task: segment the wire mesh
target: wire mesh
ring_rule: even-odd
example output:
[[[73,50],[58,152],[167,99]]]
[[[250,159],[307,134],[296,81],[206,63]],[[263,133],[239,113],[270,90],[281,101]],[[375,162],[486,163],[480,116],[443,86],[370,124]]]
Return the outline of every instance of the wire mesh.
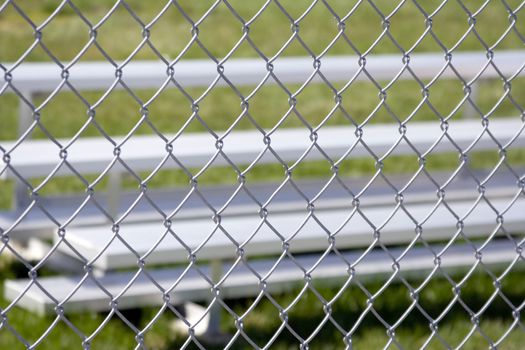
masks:
[[[506,278],[523,266],[523,235],[525,221],[507,225],[509,213],[523,208],[525,174],[519,165],[524,159],[517,147],[525,126],[520,76],[525,62],[518,62],[510,75],[498,65],[498,55],[505,49],[521,48],[525,40],[519,18],[524,4],[516,1],[310,1],[296,2],[272,0],[249,3],[221,0],[196,4],[176,0],[153,3],[120,1],[91,4],[81,1],[46,2],[49,12],[43,16],[34,13],[35,2],[6,0],[0,7],[1,62],[0,109],[1,170],[3,193],[17,203],[2,212],[0,255],[13,261],[27,274],[23,290],[1,303],[0,333],[31,350],[61,335],[54,332],[60,324],[73,331],[83,349],[98,348],[94,342],[116,318],[130,332],[135,348],[155,348],[146,338],[166,318],[183,321],[180,347],[209,347],[195,330],[205,317],[222,313],[223,327],[229,330],[221,347],[272,348],[282,337],[302,349],[322,347],[316,340],[328,328],[340,347],[353,348],[370,323],[382,330],[382,348],[413,348],[401,335],[413,318],[428,331],[417,348],[462,348],[480,337],[482,346],[496,349],[525,328],[520,320],[525,291],[508,297]],[[69,316],[71,299],[89,282],[104,295],[105,314],[95,328],[88,329]],[[22,300],[36,291],[52,304],[52,322],[35,335],[13,316]],[[135,322],[122,302],[139,279],[146,280],[160,301],[145,323]],[[64,297],[55,297],[44,282],[53,260],[66,250],[80,266]],[[95,137],[111,152],[105,166],[94,174],[80,167],[73,150],[86,136]],[[121,266],[130,276],[116,291],[108,285],[113,272],[99,271],[99,264],[118,242],[134,263]],[[33,177],[22,172],[15,161],[26,156],[38,167],[46,153],[25,155],[23,146],[41,140],[52,143],[52,168],[44,174]],[[193,166],[176,156],[182,139],[195,131],[214,149],[201,166]],[[177,243],[183,257],[162,260],[179,274],[169,286],[157,281],[155,253],[166,239]],[[204,296],[204,315],[194,322],[178,306],[193,298],[180,291],[185,278],[199,277]],[[308,144],[292,162],[283,158],[274,140],[286,128],[302,129]],[[200,89],[180,81],[181,68],[190,58],[213,64],[214,76]],[[132,81],[133,64],[145,59],[155,59],[165,74],[152,87]],[[93,256],[86,255],[69,233],[80,226],[85,230],[103,229],[106,237]],[[278,61],[291,55],[307,58],[312,68],[299,84],[286,83],[287,69],[279,70]],[[253,57],[255,67],[264,71],[257,83],[241,87],[232,76],[236,59]],[[354,76],[340,83],[328,78],[324,63],[334,55],[347,55],[348,64],[357,66]],[[249,129],[255,132],[245,146],[256,145],[256,154],[242,163],[233,158],[228,147],[237,131]],[[245,328],[246,321],[266,303],[277,327],[265,338]],[[337,158],[325,149],[324,131],[335,125],[352,128],[347,141],[339,140],[345,149]],[[428,148],[423,148],[410,137],[411,126],[426,119],[441,130]],[[492,288],[479,306],[463,296],[466,287],[478,273],[488,278]],[[395,56],[400,65],[386,82],[366,63],[384,52]],[[365,280],[360,277],[365,259],[380,253],[387,257],[390,271]],[[377,152],[366,131],[383,122],[396,139],[384,152]],[[452,342],[439,328],[450,316],[458,313],[468,320],[469,329]],[[430,77],[421,77],[413,62],[420,52],[431,52],[440,59],[439,70]],[[482,321],[495,306],[511,320],[503,333],[493,336]],[[208,229],[198,245],[189,245],[177,225],[187,222],[206,223]],[[472,262],[458,273],[446,268],[447,255],[461,242]],[[484,253],[495,241],[509,243],[511,257],[494,269]],[[299,244],[308,225],[314,225],[324,243],[302,250],[315,254],[306,266]],[[108,72],[103,81],[84,87],[80,81],[98,73],[74,69],[89,61],[103,61]],[[470,75],[455,67],[461,51],[474,51],[483,56],[483,64]],[[322,308],[321,317],[305,329],[293,315],[303,302]],[[518,126],[507,139],[498,139],[492,126],[501,111],[511,116]],[[401,290],[407,307],[397,313],[377,306],[392,287]],[[461,116],[477,123],[467,147],[457,142],[452,131]],[[368,224],[366,243],[341,244],[341,230],[351,230],[357,221]],[[437,307],[420,298],[436,280],[447,288],[448,301]],[[146,223],[154,225],[141,236],[150,243],[148,251],[141,251],[126,237],[128,228]],[[405,262],[415,249],[425,251],[432,266],[423,267],[415,280]],[[421,181],[432,195],[424,215],[415,215],[414,188]],[[160,154],[146,170],[128,162],[128,156],[151,148]],[[239,269],[254,277],[234,293],[233,303],[225,290]],[[343,315],[337,310],[349,290],[362,297],[351,315]],[[381,234],[398,221],[411,228],[407,239],[395,240]],[[68,28],[60,25],[66,15],[87,35],[81,43],[68,38]],[[274,286],[272,279],[284,264],[301,277]],[[338,277],[328,290],[320,267],[333,260]],[[371,215],[369,191],[383,194],[380,220]],[[434,220],[451,222],[451,228],[436,239],[427,235]],[[28,235],[46,247],[35,261],[23,253],[28,250]],[[488,208],[489,224],[480,229],[470,222],[480,207]],[[273,235],[272,247],[256,249],[257,236],[265,229]],[[500,173],[505,173],[506,196],[490,193]],[[129,145],[145,133],[157,141],[134,151]],[[278,207],[282,193],[299,203],[299,208]],[[457,210],[455,198],[465,192],[469,193],[467,210]],[[281,229],[278,218],[284,213],[293,217],[293,229]],[[47,61],[46,76],[41,65],[23,76],[28,61]],[[255,227],[230,226],[232,218],[250,218]],[[337,223],[326,221],[325,212],[344,210]],[[368,156],[360,163],[351,161],[357,147],[364,149]],[[410,148],[410,161],[394,154],[401,144]],[[489,139],[491,151],[476,157],[477,146]],[[13,22],[28,33],[19,37],[8,30]],[[312,173],[320,175],[305,191],[304,177]],[[224,260],[224,267],[208,266],[214,254]],[[183,215],[187,206],[202,210],[194,217]],[[128,189],[128,200],[119,203],[120,187]],[[147,222],[140,219],[140,206],[149,208]],[[213,248],[214,239],[225,241],[230,248]],[[448,142],[450,151],[440,158],[438,148]],[[407,176],[396,175],[395,164],[408,172]],[[457,180],[462,178],[467,188],[453,188]],[[175,191],[154,189],[158,185],[177,187]],[[95,156],[97,151],[86,146],[82,152]],[[337,192],[338,204],[330,202],[331,192]],[[94,223],[84,222],[86,216],[100,218]],[[317,153],[317,162],[309,163],[310,154]],[[52,84],[40,92],[37,84]],[[234,300],[249,296],[245,305]],[[257,267],[262,261],[268,264],[264,271]],[[54,209],[66,206],[67,215]],[[483,172],[476,168],[476,161],[483,164]],[[36,86],[22,85],[25,78]]]

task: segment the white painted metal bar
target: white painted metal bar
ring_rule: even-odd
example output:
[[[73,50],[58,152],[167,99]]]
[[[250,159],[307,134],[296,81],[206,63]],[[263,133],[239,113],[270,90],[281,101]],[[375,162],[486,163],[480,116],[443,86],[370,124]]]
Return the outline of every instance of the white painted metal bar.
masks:
[[[388,223],[382,228],[383,223],[392,213],[392,205],[367,208],[363,211],[369,221],[357,214],[346,221],[352,211],[350,207],[336,210],[316,211],[315,215],[331,233],[339,232],[335,235],[338,248],[366,247],[372,243],[374,238],[370,222],[381,229],[381,241],[386,244],[407,242],[414,238],[416,225],[401,211],[396,212]],[[136,266],[137,258],[128,248],[117,239],[110,244],[113,235],[110,224],[96,227],[73,227],[67,230],[66,238],[71,245],[87,259],[91,259],[98,255],[101,250],[109,244],[109,248],[93,263],[98,269],[107,270]],[[177,221],[172,224],[172,232],[189,247],[196,250],[204,241],[206,245],[195,252],[199,259],[228,259],[236,256],[236,245],[218,229],[212,219]],[[282,242],[271,228],[265,224],[257,229],[262,219],[257,215],[236,216],[222,216],[221,225],[240,245],[254,232],[258,231],[243,248],[247,254],[257,255],[264,254],[278,254],[282,252]],[[272,227],[288,239],[299,229],[299,233],[290,240],[290,249],[294,252],[317,251],[327,247],[327,233],[312,218],[303,226],[301,226],[309,212],[276,213],[269,215],[268,220]],[[165,231],[161,222],[121,224],[119,234],[138,254],[145,254],[162,236]],[[442,205],[437,208],[423,226],[423,234],[426,241],[450,239],[456,232],[457,219]],[[491,207],[484,202],[480,202],[464,221],[464,231],[471,239],[475,237],[486,237],[497,226],[496,215]],[[145,258],[148,264],[157,264],[186,262],[189,253],[172,234],[168,233],[152,253]],[[505,215],[505,229],[511,232],[524,230],[525,199],[518,199]],[[435,203],[407,205],[406,208],[416,220],[422,220],[433,211]],[[446,203],[460,216],[467,214],[473,205],[471,200]],[[509,204],[510,198],[490,201],[493,206],[502,210]],[[75,255],[66,245],[62,244],[57,248],[66,254]],[[215,234],[207,238],[215,230]]]
[[[88,279],[68,301],[64,308],[65,312],[102,311],[110,309],[109,299],[94,282]],[[162,294],[157,287],[142,275],[133,284],[119,299],[119,309],[159,305],[163,304]],[[225,281],[221,288],[222,299],[255,296],[260,292],[259,282],[252,272],[240,265]],[[188,301],[207,301],[210,296],[210,286],[194,269],[190,271],[180,282],[172,293],[171,301],[175,304]],[[304,272],[289,260],[283,260],[267,281],[267,292],[276,293],[286,291],[304,281]],[[383,250],[372,250],[355,268],[356,276],[362,281],[366,278],[393,273],[391,259]],[[415,248],[411,249],[400,262],[401,272],[404,276],[420,276],[435,268],[434,257],[427,248]],[[327,286],[334,282],[339,283],[343,279],[348,278],[347,267],[340,258],[334,255],[328,255],[323,261],[311,274],[314,282]],[[470,267],[476,262],[475,253],[471,246],[463,245],[455,245],[448,248],[441,260],[441,267],[451,273],[458,272]],[[503,267],[517,257],[514,243],[507,241],[493,241],[482,250],[482,261],[488,267]],[[55,304],[34,283],[16,304],[39,314],[54,313]],[[59,301],[64,300],[80,280],[82,276],[39,277],[39,284]],[[97,278],[98,282],[115,295],[125,288],[135,272],[111,273]],[[170,269],[150,270],[149,274],[161,285],[167,288],[175,283],[184,269]],[[30,283],[29,279],[6,280],[4,294],[7,300],[18,298]],[[251,261],[249,265],[263,275],[271,269],[276,261],[271,260]],[[296,262],[307,268],[313,266],[319,257],[318,253],[313,255],[296,256]],[[349,262],[356,262],[362,252],[348,252],[343,254]],[[393,248],[388,252],[395,257],[399,257],[403,249]],[[439,252],[443,246],[433,246],[434,251]],[[201,267],[204,272],[209,271],[207,267]],[[228,264],[225,269],[230,269]]]
[[[23,177],[29,178],[48,175],[60,163],[59,148],[50,140],[31,140],[20,144],[11,154],[11,163]],[[80,173],[101,173],[113,160],[113,146],[106,140],[99,138],[80,138],[68,150],[68,161]],[[120,158],[135,171],[147,171],[155,168],[166,155],[165,144],[161,139],[155,136],[137,136],[132,137],[121,148]],[[353,126],[322,127],[318,132],[317,144],[334,160],[340,159],[355,143],[354,147],[348,158],[370,157],[369,151],[360,143]],[[217,151],[214,138],[209,134],[195,133],[180,136],[173,144],[173,154],[187,167],[202,167],[212,158]],[[241,164],[248,164],[254,161],[259,153],[266,148],[263,137],[259,131],[234,131],[224,139],[223,150],[234,163]],[[271,146],[285,162],[296,162],[312,144],[309,132],[304,129],[279,129],[271,137]],[[362,139],[379,157],[388,152],[400,137],[397,124],[369,124],[363,132]],[[406,138],[422,153],[428,150],[443,134],[439,124],[434,121],[407,124]],[[476,120],[459,120],[450,122],[448,133],[459,147],[466,150],[483,130],[482,122]],[[491,132],[503,144],[511,140],[524,125],[518,117],[491,119],[489,127]],[[493,140],[485,134],[476,144],[475,150],[493,150],[496,146]],[[444,137],[434,149],[434,152],[457,152],[457,148]],[[401,141],[392,151],[393,155],[415,154],[412,148],[405,141]],[[270,152],[266,152],[257,164],[276,163],[276,159]],[[314,148],[304,159],[309,160],[324,159],[323,155]],[[523,132],[514,142],[512,147],[525,147],[525,136]],[[219,156],[213,161],[213,166],[229,165],[223,157]],[[175,161],[169,159],[163,166],[165,170],[179,167]],[[57,171],[57,175],[69,174],[67,167],[63,166]],[[128,171],[117,162],[112,171]],[[3,174],[3,178],[13,176],[8,171]],[[4,143],[4,147],[9,149],[11,143]]]
[[[46,214],[38,210],[31,210],[21,223],[13,229],[11,237],[22,239],[33,237],[52,238],[56,233],[56,225],[48,219]],[[86,194],[60,195],[49,198],[42,198],[40,203],[51,213],[58,222],[64,222],[73,215],[77,207],[85,200]],[[511,198],[519,189],[516,184],[516,179],[513,174],[505,172],[497,172],[487,184],[491,190],[485,194],[490,200],[500,198]],[[148,195],[160,209],[167,213],[171,212],[188,193],[188,188],[148,189]],[[377,180],[360,198],[361,208],[389,205],[393,205],[394,195],[390,186]],[[447,185],[447,200],[457,201],[474,200],[478,197],[477,184],[471,177],[459,176]],[[408,190],[404,192],[404,199],[406,204],[428,203],[436,200],[436,188],[423,177],[416,177]],[[305,200],[297,194],[295,188],[283,187],[268,207],[272,211],[281,212],[302,211],[305,207]],[[316,208],[320,210],[336,209],[348,206],[352,196],[336,185],[325,188],[324,193],[315,203]],[[214,208],[222,207],[236,190],[236,184],[224,185],[200,186],[200,192]],[[177,220],[210,219],[211,210],[203,205],[200,198],[191,196],[186,201],[183,209],[177,213]],[[83,208],[81,216],[76,217],[75,224],[79,226],[107,224],[107,219],[95,204],[89,203]],[[257,211],[252,198],[241,190],[227,210],[228,215],[250,215]],[[151,221],[158,219],[158,212],[152,208],[147,201],[140,201],[126,218],[127,223]],[[327,180],[311,179],[309,180],[294,180],[296,184],[307,197],[313,198],[326,183]],[[275,189],[275,182],[249,184],[251,194],[263,202],[269,198]],[[123,191],[120,198],[119,215],[133,204],[140,193],[135,190]],[[367,184],[370,179],[366,178],[348,178],[343,181],[347,187],[357,192]],[[392,174],[389,178],[390,183],[397,187],[402,187],[409,181],[410,175],[403,174],[397,175]],[[0,227],[9,227],[19,213],[0,213]],[[445,172],[433,172],[433,179],[440,184],[447,183],[451,173]],[[108,193],[97,193],[97,203],[110,209]],[[479,179],[485,178],[490,171],[472,170],[472,174]]]
[[[53,91],[62,81],[61,69],[53,63],[23,63],[12,71],[12,84],[21,89],[37,92]],[[107,62],[78,62],[69,69],[68,81],[80,90],[99,90],[107,88],[116,81],[116,68]],[[159,88],[168,76],[168,67],[161,61],[133,61],[122,68],[122,79],[129,88]],[[173,77],[183,88],[208,86],[217,76],[217,66],[212,60],[188,60],[175,63]],[[266,62],[259,58],[228,59],[224,64],[224,75],[236,86],[258,84],[268,72]],[[304,83],[314,70],[312,57],[281,57],[272,62],[274,71],[282,83]],[[328,56],[321,59],[321,71],[326,78],[333,82],[348,82],[360,69],[360,59],[356,56]],[[367,55],[365,66],[368,72],[377,80],[392,80],[404,67],[401,54]],[[417,53],[410,55],[410,69],[421,79],[433,79],[447,63],[444,53]],[[457,52],[453,53],[450,63],[458,71],[464,79],[472,79],[484,68],[488,61],[485,52]],[[520,69],[525,62],[525,50],[495,51],[493,61],[501,72],[507,77],[517,73],[524,74]],[[499,78],[497,72],[490,66],[481,74],[480,79]],[[450,67],[443,72],[441,78],[458,78]],[[365,74],[358,74],[356,81],[365,81],[369,79]],[[399,79],[413,79],[410,74],[404,72]],[[4,77],[0,75],[0,85],[4,83]],[[267,84],[275,83],[272,79],[268,79]],[[225,85],[225,81],[221,79],[218,84]],[[321,79],[317,76],[313,81]],[[123,88],[119,84],[115,88]]]

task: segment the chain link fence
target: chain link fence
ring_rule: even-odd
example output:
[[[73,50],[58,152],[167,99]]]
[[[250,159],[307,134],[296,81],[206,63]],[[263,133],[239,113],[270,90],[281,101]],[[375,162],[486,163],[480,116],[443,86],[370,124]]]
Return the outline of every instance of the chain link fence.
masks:
[[[1,268],[0,343],[7,348],[263,348],[520,348],[525,336],[521,315],[525,294],[521,273],[525,207],[523,72],[525,63],[523,13],[524,2],[506,0],[468,1],[225,1],[6,1],[0,7],[0,196]]]

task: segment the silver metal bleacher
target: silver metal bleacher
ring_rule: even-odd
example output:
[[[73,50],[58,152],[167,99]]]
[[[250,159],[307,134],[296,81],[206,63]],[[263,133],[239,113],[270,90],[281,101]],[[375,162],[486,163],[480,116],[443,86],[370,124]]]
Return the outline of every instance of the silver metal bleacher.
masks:
[[[118,299],[119,309],[164,304],[181,302],[211,300],[210,281],[221,282],[221,298],[255,296],[264,284],[268,291],[283,291],[304,280],[305,273],[298,266],[308,266],[317,281],[328,282],[355,274],[362,276],[393,272],[399,269],[392,257],[398,258],[404,272],[415,272],[435,269],[435,259],[440,258],[444,269],[466,268],[476,264],[475,248],[467,243],[451,246],[442,244],[463,233],[473,240],[495,237],[501,234],[495,209],[505,213],[505,232],[525,232],[525,200],[518,194],[523,190],[510,174],[489,174],[490,170],[470,170],[481,179],[489,178],[491,205],[479,200],[479,184],[470,177],[447,173],[432,174],[441,186],[446,186],[448,209],[440,205],[440,187],[413,178],[402,199],[386,183],[365,191],[369,179],[349,179],[344,182],[362,198],[358,207],[348,194],[334,186],[316,197],[328,181],[296,181],[299,187],[316,200],[313,215],[304,210],[309,203],[292,189],[283,188],[278,196],[272,197],[276,184],[265,183],[250,185],[254,195],[267,210],[264,214],[247,194],[239,194],[222,214],[220,221],[212,219],[213,211],[183,188],[164,191],[147,190],[160,208],[178,216],[171,222],[142,201],[129,210],[138,195],[111,188],[108,194],[92,194],[18,200],[19,205],[14,211],[0,213],[0,224],[13,240],[53,240],[46,249],[54,249],[94,269],[97,273],[38,278],[49,294],[27,279],[11,280],[5,283],[5,297],[11,300],[23,294],[17,305],[42,313],[60,306],[67,312],[110,309],[112,300]],[[26,140],[11,153],[10,167],[0,173],[1,178],[35,177],[64,174],[68,164],[81,174],[96,174],[110,167],[118,178],[127,172],[126,166],[138,171],[179,168],[177,161],[188,167],[200,168],[214,160],[211,165],[279,163],[274,152],[286,163],[326,159],[365,158],[372,152],[381,158],[387,155],[406,155],[454,152],[468,153],[498,149],[495,139],[505,148],[525,148],[525,135],[516,133],[525,127],[519,116],[492,118],[487,126],[474,117],[451,121],[445,130],[439,122],[408,122],[404,131],[396,124],[369,124],[358,133],[358,126],[323,127],[316,130],[317,138],[314,142],[308,129],[277,129],[271,132],[271,145],[260,131],[233,131],[216,138],[209,134],[182,134],[171,142],[154,136],[121,137],[115,145],[102,138],[81,138],[67,147],[67,158],[59,157],[60,147],[48,140]],[[103,89],[115,83],[115,68],[101,63],[79,63],[71,67],[69,80],[78,89]],[[12,77],[24,92],[50,91],[61,83],[60,72],[54,65],[30,64]],[[132,63],[122,69],[122,78],[131,89],[158,87],[167,81],[166,65],[155,62]],[[207,60],[178,63],[173,74],[182,86],[205,86],[218,77],[216,64]],[[255,59],[230,59],[224,65],[224,73],[236,86],[258,84],[268,73],[267,68]],[[409,69],[421,79],[457,78],[442,54],[413,54]],[[466,80],[476,77],[491,79],[499,77],[482,53],[455,53],[451,65]],[[330,82],[363,79],[357,59],[352,56],[322,59],[322,71]],[[400,75],[403,65],[400,57],[386,55],[367,57],[366,70],[377,80],[413,78],[407,70]],[[274,72],[285,83],[302,83],[310,78],[313,60],[305,58],[283,58],[274,63]],[[485,242],[484,263],[498,265],[515,259],[516,245],[495,239]],[[525,60],[525,51],[508,51],[493,58],[502,74],[514,74]],[[413,246],[407,254],[404,248],[375,249],[354,269],[355,263],[361,259],[360,251],[347,249],[369,247],[380,238],[382,244],[414,245],[421,234],[433,248]],[[226,204],[236,187],[218,186],[199,189],[217,210]],[[119,218],[125,217],[116,229],[89,199],[94,195]],[[65,225],[65,233],[57,234],[58,226],[49,220],[42,207]],[[411,177],[392,175],[392,181],[403,187]],[[183,264],[180,268],[154,268],[157,264]],[[220,270],[208,267],[209,261],[222,261]],[[319,259],[332,244],[334,250],[319,264]],[[279,260],[251,258],[268,255],[279,256]],[[191,197],[182,208],[176,207],[187,196]],[[1,144],[9,150],[16,142]],[[194,265],[199,266],[204,275],[193,270]],[[59,140],[60,145],[68,145],[68,140]],[[114,270],[133,268],[131,272]],[[118,145],[118,156],[112,151]],[[464,226],[456,227],[459,219]]]

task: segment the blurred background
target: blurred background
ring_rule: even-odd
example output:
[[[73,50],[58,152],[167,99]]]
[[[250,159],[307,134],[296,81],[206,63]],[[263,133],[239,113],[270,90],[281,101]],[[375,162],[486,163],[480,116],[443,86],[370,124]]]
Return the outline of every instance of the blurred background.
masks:
[[[289,56],[380,54],[400,54],[401,50],[415,52],[444,52],[444,48],[460,51],[485,51],[489,47],[494,51],[523,48],[523,22],[518,20],[511,25],[504,2],[490,1],[482,4],[477,1],[418,1],[329,1],[325,2],[293,1],[270,2],[259,14],[266,1],[229,1],[229,5],[246,22],[253,18],[249,32],[249,40],[243,39],[242,23],[225,3],[181,1],[167,7],[163,1],[153,2],[129,1],[113,7],[114,1],[74,1],[55,14],[59,1],[41,1],[15,1],[16,7],[8,3],[0,14],[0,63],[14,62],[24,55],[24,61],[49,62],[56,60],[67,62],[82,54],[77,62],[139,60],[158,60],[160,54],[165,60],[222,58],[235,48],[230,58]],[[358,124],[370,117],[369,123],[401,122],[415,111],[412,120],[438,120],[435,111],[454,120],[462,117],[466,108],[457,108],[464,98],[463,83],[458,79],[438,80],[429,87],[429,102],[419,106],[422,100],[421,85],[413,79],[398,81],[388,86],[386,104],[379,98],[380,87],[369,81],[354,82],[342,92],[342,105],[347,115],[338,110],[330,114],[334,106],[334,92],[325,84],[308,84],[297,96],[297,112],[289,113],[282,123],[282,128],[303,126],[305,122],[315,127],[327,118],[325,125],[351,125],[349,117]],[[266,129],[272,128],[286,115],[289,108],[289,93],[295,93],[301,85],[287,85],[288,93],[279,86],[266,84],[249,101],[249,118],[243,110],[239,96],[229,87],[214,87],[199,103],[199,117],[214,131],[223,131],[242,115],[235,129],[254,129],[254,122]],[[33,138],[45,138],[42,127],[55,138],[72,138],[88,120],[86,103],[95,104],[106,91],[82,92],[83,101],[65,86],[41,111],[41,127],[34,129]],[[96,109],[98,124],[110,135],[126,135],[139,121],[141,104],[136,100],[149,101],[157,90],[137,90],[135,99],[125,90],[111,92]],[[190,100],[178,88],[167,88],[148,105],[150,124],[142,122],[135,134],[153,134],[152,126],[167,136],[179,131],[192,113]],[[477,106],[483,114],[495,108],[494,116],[521,115],[511,98],[519,101],[525,87],[523,78],[513,79],[512,92],[507,97],[501,80],[481,81],[478,88]],[[13,140],[17,138],[19,100],[15,95],[5,92],[0,97],[0,140]],[[329,174],[329,167],[306,163],[296,169],[296,176],[320,176]],[[201,177],[200,183],[234,180],[236,173],[212,169]],[[385,161],[385,170],[418,169],[417,157],[403,164],[393,157]],[[155,187],[167,182],[188,184],[185,174],[167,176],[161,172],[149,185]],[[341,174],[375,170],[373,160],[359,160],[359,166],[341,166]],[[446,154],[427,158],[429,168],[458,166]],[[58,187],[62,190],[84,190],[58,178],[42,189],[44,193]],[[33,26],[41,25],[53,14],[52,19],[42,29],[42,45],[32,46],[34,42]],[[200,121],[194,120],[184,128],[188,132],[207,130]],[[85,48],[91,38],[88,22],[93,24],[102,23],[97,27],[96,43]],[[202,96],[207,88],[187,88],[187,93],[195,100]],[[306,10],[296,37],[291,30],[291,18],[299,19]],[[101,136],[100,132],[90,123],[80,136]],[[0,191],[0,207],[8,207],[10,190]],[[199,25],[198,41],[192,41],[192,24],[206,15]],[[149,41],[143,42],[143,27],[151,22]],[[512,151],[508,156],[510,162],[523,162],[523,157]],[[340,35],[336,17],[345,18],[344,35]],[[263,171],[265,177],[283,177],[282,171]],[[495,151],[481,157],[484,161],[500,159]],[[246,97],[255,86],[239,86],[239,91]],[[476,14],[476,26],[469,26],[468,12]],[[45,101],[48,94],[34,97],[36,106]],[[506,1],[510,9],[518,7],[519,1]],[[427,29],[425,16],[432,15],[432,26]],[[391,24],[388,31],[383,31],[386,16]],[[336,89],[341,89],[346,83],[332,83]],[[280,49],[292,38],[285,50]],[[471,159],[475,166],[478,155]]]
[[[22,57],[25,62],[114,61],[220,59],[229,55],[231,59],[273,57],[399,54],[432,52],[444,55],[446,50],[496,52],[523,49],[525,30],[521,1],[439,0],[403,1],[380,0],[368,1],[345,0],[301,1],[292,0],[158,1],[70,0],[57,12],[61,1],[43,0],[4,1],[0,13],[0,64],[7,68]],[[438,80],[430,84],[428,102],[421,105],[423,97],[420,81],[409,79],[390,82],[358,81],[345,88],[346,83],[333,83],[333,88],[341,90],[341,108],[332,113],[335,103],[333,89],[326,84],[263,85],[252,97],[253,86],[201,88],[169,88],[158,93],[157,89],[133,90],[134,96],[124,90],[116,90],[104,97],[105,91],[81,91],[82,99],[66,87],[47,102],[48,93],[33,96],[35,107],[42,104],[40,125],[32,131],[32,138],[72,138],[87,124],[80,137],[101,136],[101,131],[89,121],[88,106],[96,104],[96,123],[109,135],[125,135],[138,125],[135,134],[161,134],[171,136],[183,129],[185,133],[213,130],[219,134],[237,121],[235,130],[280,128],[326,125],[397,123],[411,117],[411,121],[440,120],[438,115],[450,117],[450,123],[465,117],[464,84],[458,79]],[[397,345],[390,343],[384,327],[373,312],[365,317],[353,340],[356,348],[420,348],[432,332],[427,321],[416,315],[410,315],[396,331]],[[509,93],[500,78],[478,82],[476,101],[480,113],[493,112],[492,117],[522,116],[525,78],[517,77]],[[455,347],[472,329],[470,316],[461,305],[455,304],[440,325],[439,334],[428,345],[428,349],[443,349],[448,343]],[[245,320],[245,330],[255,339],[267,342],[281,323],[277,309],[266,299]],[[309,335],[326,315],[314,294],[306,294],[290,311],[290,324],[303,335]],[[405,287],[393,284],[373,303],[375,311],[390,322],[399,318],[411,303]],[[128,349],[136,346],[133,333],[118,319],[112,319],[92,343],[92,349]],[[0,95],[0,142],[18,139],[20,99],[14,94],[4,90]],[[347,324],[354,323],[367,304],[367,293],[354,286],[344,291],[333,307],[333,317]],[[421,291],[420,302],[430,314],[438,315],[454,299],[450,286],[437,278]],[[173,316],[165,312],[146,335],[146,345],[152,349],[178,349],[181,339],[169,328]],[[18,309],[9,312],[9,326],[29,339],[43,332],[53,321],[53,317],[39,317]],[[494,292],[492,277],[476,273],[465,284],[461,294],[473,309],[480,308]],[[484,314],[481,328],[494,339],[501,337],[514,321],[509,312],[499,313],[505,302],[496,298]],[[61,321],[37,349],[80,348],[78,336]],[[341,163],[339,174],[344,177],[370,178],[376,171],[375,159],[350,159]],[[39,192],[43,195],[84,192],[85,185],[70,175],[51,179]],[[188,186],[188,176],[183,170],[161,170],[148,182],[151,188]],[[298,164],[293,175],[295,179],[328,178],[331,174],[331,164],[325,160]],[[391,156],[384,160],[384,174],[414,173],[420,165],[415,156]],[[253,168],[246,177],[250,182],[283,181],[285,176],[281,165],[260,165]],[[208,169],[200,176],[199,185],[237,184],[237,174],[229,168]],[[313,349],[337,349],[345,347],[338,331],[327,325],[310,345]],[[525,289],[522,272],[511,272],[503,284],[506,296],[522,306]],[[453,173],[459,165],[458,154],[428,155],[427,170]],[[496,167],[501,158],[496,149],[472,153],[469,166],[475,169]],[[72,316],[73,322],[82,324],[87,332],[96,329],[105,317],[101,314],[86,313]],[[14,182],[0,179],[0,208],[5,211],[12,207]],[[2,254],[0,261],[0,280],[26,274],[11,260]],[[525,335],[519,326],[509,334],[501,349],[522,349]],[[26,348],[10,331],[0,328],[0,349]],[[517,149],[508,151],[506,161],[512,168],[525,165],[525,152]],[[291,334],[283,333],[270,348],[278,349],[298,348]],[[487,338],[476,332],[465,345],[465,349],[488,348]],[[158,310],[153,308],[136,311],[136,322],[144,327]],[[253,299],[228,301],[234,310],[244,310]],[[192,101],[199,100],[199,118],[185,125],[192,112]],[[365,285],[372,294],[380,288],[385,280],[371,280]],[[281,305],[292,303],[296,292],[276,296]],[[148,122],[142,121],[141,102],[148,101]],[[137,189],[137,179],[124,178],[124,188]],[[319,287],[326,299],[337,294],[339,290]],[[243,108],[239,94],[250,96],[248,111]],[[41,44],[35,45],[35,29],[40,25],[42,34]],[[235,330],[232,320],[224,319],[224,331]],[[297,100],[296,109],[289,114],[291,93]],[[248,36],[243,36],[243,23],[250,22]],[[97,190],[104,190],[108,184],[105,180],[97,185]],[[90,44],[93,25],[96,29],[96,40]],[[235,346],[244,348],[249,346],[241,340]],[[148,40],[144,40],[144,26],[149,30]],[[35,186],[44,179],[30,179]],[[8,305],[2,299],[0,307]]]

